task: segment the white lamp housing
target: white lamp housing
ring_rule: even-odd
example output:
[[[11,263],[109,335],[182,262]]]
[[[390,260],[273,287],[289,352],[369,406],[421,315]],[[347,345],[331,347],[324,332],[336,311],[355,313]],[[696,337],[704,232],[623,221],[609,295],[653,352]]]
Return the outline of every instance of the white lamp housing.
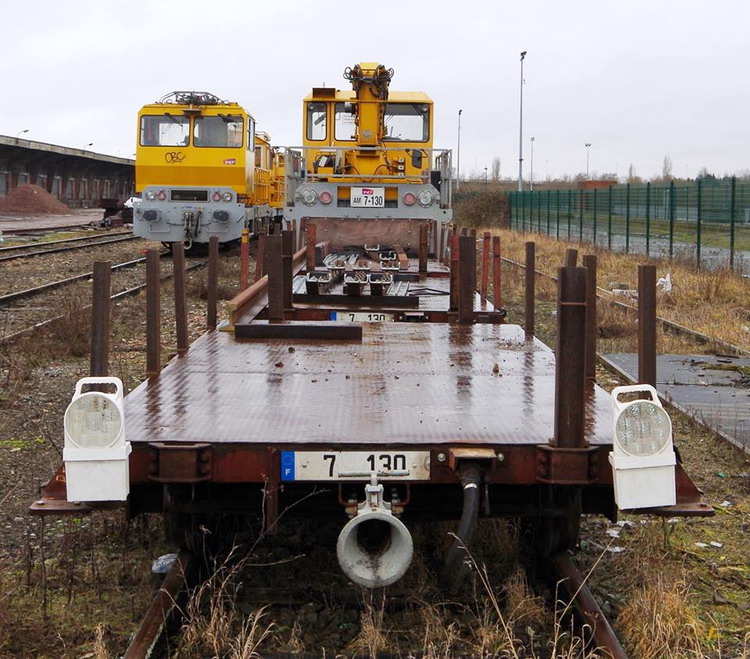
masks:
[[[107,501],[125,501],[129,493],[129,457],[131,446],[125,435],[123,403],[123,384],[119,378],[109,377],[86,377],[78,381],[73,397],[64,415],[64,446],[63,457],[65,464],[67,492],[67,499],[72,502]],[[83,392],[83,387],[87,385],[96,388],[116,389],[113,394],[95,390]]]
[[[656,390],[650,385],[641,384],[637,385],[616,387],[612,392],[614,408],[614,435],[613,450],[608,457],[613,470],[615,500],[619,509],[630,509],[672,505],[676,504],[675,470],[676,458],[673,446],[671,420],[659,400]],[[641,394],[640,398],[621,403],[620,397],[626,394]]]

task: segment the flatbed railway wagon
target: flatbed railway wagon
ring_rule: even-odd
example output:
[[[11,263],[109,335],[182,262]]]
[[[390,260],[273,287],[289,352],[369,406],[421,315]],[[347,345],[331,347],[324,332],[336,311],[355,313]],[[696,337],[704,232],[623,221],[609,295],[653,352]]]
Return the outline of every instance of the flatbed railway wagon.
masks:
[[[166,243],[184,242],[188,247],[194,244],[207,244],[213,235],[223,244],[240,240],[244,228],[252,234],[271,231],[281,221],[283,200],[281,186],[285,178],[277,173],[283,170],[283,154],[272,146],[268,135],[257,130],[254,118],[239,104],[222,100],[210,93],[180,91],[169,94],[156,103],[146,105],[138,113],[136,156],[136,191],[142,198],[134,207],[133,230],[137,236]]]
[[[446,575],[458,574],[463,563],[462,543],[468,543],[479,517],[504,516],[528,520],[536,550],[543,555],[575,546],[581,513],[616,518],[618,507],[672,515],[704,515],[709,510],[675,457],[668,416],[648,390],[628,403],[585,381],[583,356],[586,297],[584,268],[561,268],[558,356],[519,326],[507,323],[503,311],[476,293],[476,240],[447,229],[445,200],[430,206],[434,213],[411,218],[399,205],[364,208],[380,217],[331,215],[304,200],[304,188],[311,183],[300,169],[290,226],[304,220],[306,246],[292,229],[265,238],[265,276],[230,301],[228,322],[198,339],[187,351],[122,399],[118,381],[89,380],[93,392],[78,391],[65,416],[65,462],[31,510],[41,514],[81,513],[102,506],[127,505],[131,515],[161,510],[172,536],[182,539],[221,515],[255,516],[271,531],[295,515],[341,520],[336,552],[344,573],[357,584],[373,588],[396,582],[408,569],[413,553],[410,522],[429,519],[457,520],[457,540],[446,558]],[[426,155],[416,182],[386,178],[381,182],[363,154],[355,172],[341,161],[341,178],[315,182],[318,200],[326,189],[348,209],[365,188],[384,188],[383,199],[401,200],[426,185],[437,202],[450,182],[433,174]],[[348,72],[355,82],[355,101],[386,103],[390,73],[376,64],[363,64]],[[385,131],[382,111],[369,114],[354,107],[354,124],[360,130]],[[373,225],[386,227],[383,240],[376,244]],[[431,123],[426,138],[420,149],[431,149]],[[306,122],[317,120],[316,110],[306,114]]]

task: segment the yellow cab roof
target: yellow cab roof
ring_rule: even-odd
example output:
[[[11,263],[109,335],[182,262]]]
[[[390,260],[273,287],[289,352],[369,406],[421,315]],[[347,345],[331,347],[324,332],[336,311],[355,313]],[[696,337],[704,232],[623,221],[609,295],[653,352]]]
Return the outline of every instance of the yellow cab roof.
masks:
[[[140,114],[156,112],[155,113],[162,114],[166,112],[175,114],[180,113],[185,109],[191,107],[200,109],[202,114],[207,114],[211,115],[228,112],[243,113],[252,118],[252,115],[246,111],[243,107],[236,103],[229,103],[215,104],[191,106],[183,104],[171,103],[153,103],[144,105],[140,110]]]
[[[332,88],[315,88],[310,95],[304,99],[305,102],[314,101],[327,101],[334,100],[340,102],[346,102],[356,100],[356,93],[352,90],[340,90]],[[419,91],[389,91],[388,100],[390,102],[423,103],[433,104],[432,100],[426,93]]]

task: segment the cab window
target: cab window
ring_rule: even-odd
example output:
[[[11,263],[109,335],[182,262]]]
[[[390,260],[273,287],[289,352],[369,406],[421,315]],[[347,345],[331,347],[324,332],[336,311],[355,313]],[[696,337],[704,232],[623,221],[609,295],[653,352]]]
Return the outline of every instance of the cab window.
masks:
[[[140,134],[140,145],[145,146],[185,146],[189,145],[190,123],[189,117],[172,115],[168,113],[160,115],[145,115],[141,117]]]
[[[325,140],[327,136],[327,107],[325,103],[312,102],[307,105],[307,126],[306,135],[308,140],[317,141]]]
[[[195,119],[193,144],[197,147],[221,147],[236,148],[242,146],[244,127],[242,116],[224,115],[216,116],[202,116]]]
[[[337,102],[335,106],[335,113],[334,117],[335,127],[335,141],[354,141],[356,138],[356,125],[354,109],[354,105],[350,103]]]
[[[387,103],[384,120],[385,128],[384,140],[415,142],[425,142],[429,140],[429,105],[414,103]]]

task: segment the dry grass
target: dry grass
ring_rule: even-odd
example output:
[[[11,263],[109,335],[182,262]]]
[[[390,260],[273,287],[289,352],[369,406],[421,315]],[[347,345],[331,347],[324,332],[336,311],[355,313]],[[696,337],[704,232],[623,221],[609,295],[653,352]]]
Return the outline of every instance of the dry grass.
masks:
[[[264,624],[265,607],[259,607],[245,618],[237,608],[238,596],[242,586],[240,577],[247,563],[247,558],[239,558],[239,549],[235,547],[214,568],[211,576],[190,593],[190,598],[183,614],[184,620],[178,645],[174,657],[216,656],[246,659],[259,656],[258,649],[263,642],[274,631],[275,623]]]
[[[663,277],[670,273],[674,287],[669,295],[662,294],[657,302],[658,314],[662,317],[750,351],[750,322],[746,303],[750,295],[750,282],[726,269],[711,271],[696,271],[694,267],[677,261],[670,262],[648,259],[642,255],[627,255],[615,253],[586,244],[568,243],[537,234],[522,234],[514,231],[494,230],[502,239],[503,256],[523,263],[525,242],[531,240],[536,243],[536,268],[554,276],[564,260],[566,250],[570,247],[579,249],[579,255],[591,253],[597,255],[598,285],[606,290],[611,283],[624,284],[626,288],[636,289],[637,285],[637,265],[647,263],[657,265],[657,277]],[[606,305],[606,296],[599,304],[602,331],[617,333],[634,326],[634,316],[630,316],[630,322],[624,322],[625,316]],[[618,320],[609,325],[610,315]]]
[[[706,626],[700,620],[694,607],[690,605],[689,588],[683,580],[672,580],[664,574],[656,572],[650,580],[639,589],[633,592],[629,601],[618,618],[618,625],[623,629],[625,640],[637,656],[643,659],[660,659],[664,657],[704,657],[704,642],[707,636]]]

